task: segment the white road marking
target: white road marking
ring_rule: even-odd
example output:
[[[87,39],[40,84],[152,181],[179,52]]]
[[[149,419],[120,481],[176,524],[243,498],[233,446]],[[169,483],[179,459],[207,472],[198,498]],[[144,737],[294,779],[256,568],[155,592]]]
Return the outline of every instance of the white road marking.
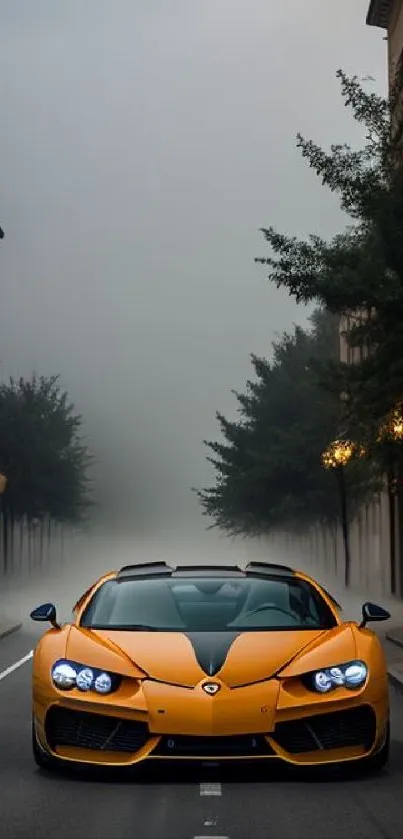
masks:
[[[229,839],[229,837],[227,836],[218,836],[210,834],[211,835],[205,836],[196,836],[192,838],[194,839]]]
[[[1,672],[0,673],[0,681],[4,679],[20,667],[29,661],[33,656],[34,651],[32,649],[28,654]]]
[[[221,783],[200,783],[200,796],[221,796],[222,794]]]

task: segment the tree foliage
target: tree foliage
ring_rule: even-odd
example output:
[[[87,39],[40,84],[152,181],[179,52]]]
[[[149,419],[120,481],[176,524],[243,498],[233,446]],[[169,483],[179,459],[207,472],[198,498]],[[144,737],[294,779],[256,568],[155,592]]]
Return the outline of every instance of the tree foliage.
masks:
[[[239,406],[240,420],[231,422],[218,412],[217,416],[224,442],[204,441],[210,452],[209,459],[217,473],[214,487],[197,491],[204,513],[215,520],[215,525],[233,534],[240,533],[255,535],[282,528],[292,529],[307,526],[317,521],[337,522],[340,515],[340,500],[334,475],[323,469],[321,455],[336,433],[340,417],[340,399],[332,390],[322,391],[319,385],[316,370],[317,360],[337,359],[339,351],[338,318],[327,311],[317,309],[311,319],[311,328],[307,330],[297,327],[274,343],[272,362],[252,355],[252,363],[257,379],[247,382],[246,394],[235,393]],[[350,512],[362,501],[364,485],[368,486],[367,466],[354,461],[346,471],[351,503]]]
[[[46,519],[61,522],[74,522],[82,519],[90,503],[88,492],[88,479],[87,472],[91,458],[80,436],[82,419],[74,413],[74,406],[69,402],[67,393],[60,390],[57,376],[47,377],[33,375],[29,381],[21,378],[17,381],[11,378],[8,383],[0,384],[0,470],[7,478],[7,488],[2,498],[2,514],[14,521],[25,519],[29,521]]]
[[[339,197],[342,209],[350,216],[351,224],[329,242],[315,235],[303,240],[277,232],[272,226],[262,230],[271,251],[270,256],[255,259],[269,267],[269,279],[278,287],[284,288],[299,302],[315,301],[338,315],[360,314],[347,337],[350,346],[370,348],[359,364],[352,365],[331,363],[324,372],[324,378],[339,392],[345,392],[343,424],[350,434],[361,439],[376,448],[377,430],[382,419],[401,401],[403,392],[403,170],[397,163],[396,131],[392,130],[396,104],[393,91],[390,102],[366,90],[356,77],[348,78],[342,71],[338,71],[344,104],[351,109],[354,118],[365,130],[365,143],[358,151],[347,145],[333,145],[328,152],[299,135],[298,144],[303,156],[324,184]]]

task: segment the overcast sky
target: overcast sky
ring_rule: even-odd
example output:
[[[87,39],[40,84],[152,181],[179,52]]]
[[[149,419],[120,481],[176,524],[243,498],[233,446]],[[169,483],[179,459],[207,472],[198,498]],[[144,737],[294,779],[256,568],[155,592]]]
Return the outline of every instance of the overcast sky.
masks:
[[[58,373],[86,420],[87,429],[108,470],[113,459],[124,480],[141,489],[144,509],[158,525],[168,522],[180,529],[191,511],[200,518],[191,488],[212,478],[201,439],[216,436],[215,410],[235,411],[231,388],[242,390],[251,372],[249,353],[268,354],[275,334],[306,316],[287,296],[271,288],[252,259],[267,252],[259,228],[271,224],[290,233],[332,235],[344,224],[335,201],[323,190],[294,147],[298,130],[323,144],[358,139],[357,130],[341,103],[335,72],[340,65],[349,73],[374,76],[379,90],[385,90],[386,54],[383,31],[366,27],[367,0],[0,0],[1,223],[7,234],[0,246],[1,273],[0,356],[2,374]]]

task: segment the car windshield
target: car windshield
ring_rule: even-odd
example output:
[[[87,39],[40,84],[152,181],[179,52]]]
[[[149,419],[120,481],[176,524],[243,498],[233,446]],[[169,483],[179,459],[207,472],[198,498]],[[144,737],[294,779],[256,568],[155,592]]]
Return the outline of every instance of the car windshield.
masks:
[[[187,632],[210,631],[256,631],[328,629],[337,624],[335,617],[323,598],[308,582],[292,577],[286,579],[273,577],[267,578],[176,578],[109,580],[98,589],[82,615],[81,626],[94,629],[137,630],[135,629]]]

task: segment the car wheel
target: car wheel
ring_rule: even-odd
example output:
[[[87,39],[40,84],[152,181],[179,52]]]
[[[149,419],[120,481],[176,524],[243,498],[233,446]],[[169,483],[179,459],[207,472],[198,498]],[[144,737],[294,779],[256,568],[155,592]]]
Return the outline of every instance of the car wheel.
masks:
[[[36,733],[34,721],[32,719],[32,749],[33,757],[35,762],[39,768],[49,770],[53,769],[57,767],[58,761],[53,756],[48,754],[43,748],[38,741]]]

